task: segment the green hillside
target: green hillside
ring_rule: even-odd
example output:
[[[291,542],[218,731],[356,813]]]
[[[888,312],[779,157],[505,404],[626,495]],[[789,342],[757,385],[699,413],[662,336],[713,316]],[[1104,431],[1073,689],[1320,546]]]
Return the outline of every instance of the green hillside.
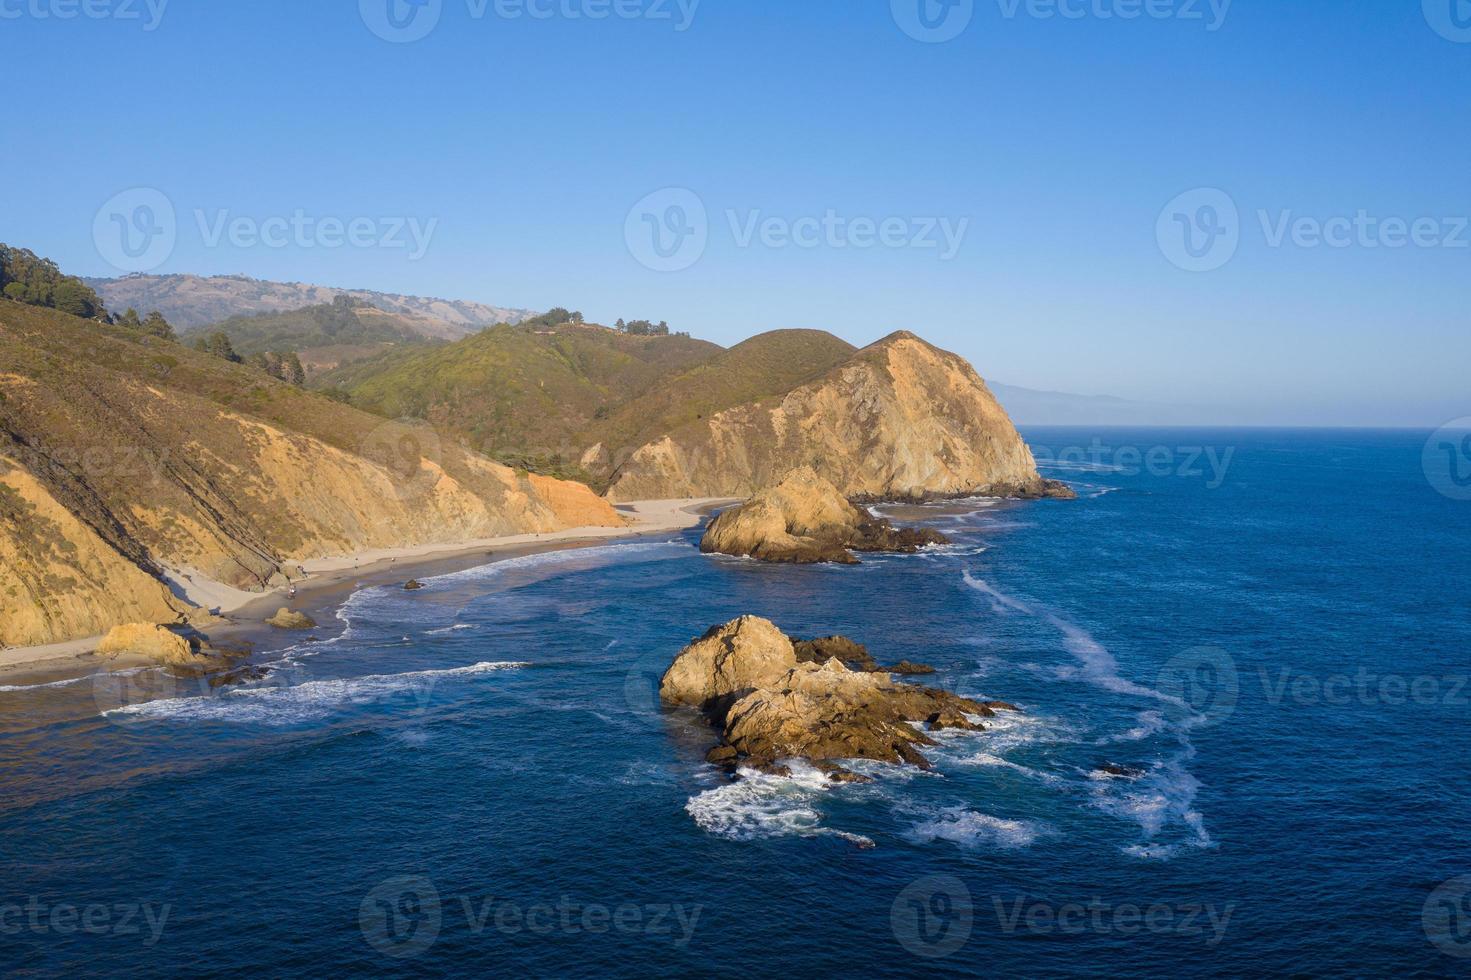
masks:
[[[658,381],[645,392],[627,401],[591,434],[611,452],[639,446],[681,426],[729,408],[779,395],[820,377],[854,355],[855,347],[825,331],[791,329],[774,331],[758,335],[681,372]]]
[[[592,480],[596,476],[578,471],[575,459],[599,421],[664,378],[708,359],[722,350],[717,345],[681,336],[634,336],[596,325],[567,323],[556,327],[499,325],[452,344],[430,349],[398,349],[323,376],[320,385],[345,390],[354,405],[386,416],[424,418],[465,435],[473,446],[501,460],[545,473]]]

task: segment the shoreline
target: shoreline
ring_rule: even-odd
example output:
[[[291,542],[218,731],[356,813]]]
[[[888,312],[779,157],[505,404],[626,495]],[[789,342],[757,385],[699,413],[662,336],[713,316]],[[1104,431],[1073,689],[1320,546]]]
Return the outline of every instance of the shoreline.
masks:
[[[330,614],[354,592],[362,588],[430,577],[528,555],[588,547],[612,541],[673,535],[698,525],[718,508],[738,501],[733,498],[689,498],[630,502],[614,506],[629,523],[623,527],[579,527],[541,534],[524,534],[450,543],[365,551],[347,556],[297,562],[309,576],[296,582],[297,598],[288,600],[285,587],[262,593],[243,592],[212,582],[190,583],[189,599],[219,614],[197,630],[215,646],[259,646],[265,638],[310,635],[312,631],[287,632],[268,626],[265,621],[283,606],[305,613],[330,630]],[[152,665],[152,661],[139,657],[96,658],[95,653],[101,635],[53,644],[0,650],[0,686],[27,686],[66,679],[65,675]]]

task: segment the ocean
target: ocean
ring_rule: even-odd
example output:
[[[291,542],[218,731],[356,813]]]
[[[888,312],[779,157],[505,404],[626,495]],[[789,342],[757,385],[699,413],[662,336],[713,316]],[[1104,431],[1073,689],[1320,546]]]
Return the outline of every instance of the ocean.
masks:
[[[699,532],[519,558],[426,580],[420,593],[389,586],[356,591],[314,642],[285,638],[256,658],[275,666],[269,678],[226,692],[150,670],[0,692],[0,970],[30,977],[118,973],[613,976],[920,975],[1465,975],[1471,964],[1471,791],[1465,742],[1471,706],[1471,504],[1427,474],[1426,432],[1048,429],[1027,431],[1045,472],[1078,488],[1077,502],[966,500],[878,509],[897,520],[933,524],[953,542],[914,556],[868,556],[859,567],[784,567],[698,554]],[[833,787],[806,770],[731,782],[702,761],[716,737],[697,717],[658,704],[657,679],[682,646],[711,625],[752,612],[799,636],[847,634],[881,660],[931,663],[943,687],[1022,706],[979,733],[946,734],[929,754],[935,771],[860,764],[874,783]]]

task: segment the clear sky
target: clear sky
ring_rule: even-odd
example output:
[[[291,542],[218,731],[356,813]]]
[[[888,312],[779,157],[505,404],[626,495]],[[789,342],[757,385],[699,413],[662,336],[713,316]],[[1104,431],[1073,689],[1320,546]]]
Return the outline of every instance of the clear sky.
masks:
[[[970,358],[982,374],[1014,385],[1216,407],[1229,422],[1440,425],[1471,407],[1471,0],[847,0],[414,0],[253,0],[26,0],[0,0],[0,47],[12,105],[0,144],[0,240],[32,248],[78,274],[110,275],[132,261],[161,272],[232,273],[543,308],[563,304],[599,321],[647,317],[725,344],[771,328],[820,327],[862,344],[904,327]],[[173,247],[128,259],[116,236],[156,230],[163,216],[118,193],[140,187],[161,193],[175,212]],[[343,244],[319,219],[358,220],[358,243]]]

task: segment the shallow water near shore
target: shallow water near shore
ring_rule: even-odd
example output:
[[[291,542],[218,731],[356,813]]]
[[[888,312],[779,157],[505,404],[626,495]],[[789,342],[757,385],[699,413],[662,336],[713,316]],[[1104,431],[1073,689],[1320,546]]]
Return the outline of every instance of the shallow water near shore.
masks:
[[[224,692],[150,671],[0,691],[0,967],[39,976],[128,971],[427,974],[476,970],[535,975],[815,974],[855,968],[877,975],[1258,974],[1453,975],[1470,963],[1471,940],[1436,910],[1465,901],[1452,880],[1471,873],[1471,792],[1462,744],[1471,712],[1471,505],[1438,495],[1421,471],[1421,433],[1042,429],[1027,433],[1048,474],[1077,486],[1078,502],[966,500],[876,508],[891,518],[935,525],[953,542],[912,556],[873,556],[857,567],[782,567],[698,554],[698,533],[531,555],[424,579],[419,593],[387,585],[352,593],[318,641],[280,640],[255,658],[274,667],[268,679]],[[807,770],[730,782],[701,761],[714,736],[696,717],[659,706],[657,679],[681,646],[713,624],[751,612],[800,637],[843,633],[867,644],[877,660],[931,663],[947,689],[1022,706],[981,733],[945,733],[928,753],[936,771],[859,764],[874,783],[834,787]]]

